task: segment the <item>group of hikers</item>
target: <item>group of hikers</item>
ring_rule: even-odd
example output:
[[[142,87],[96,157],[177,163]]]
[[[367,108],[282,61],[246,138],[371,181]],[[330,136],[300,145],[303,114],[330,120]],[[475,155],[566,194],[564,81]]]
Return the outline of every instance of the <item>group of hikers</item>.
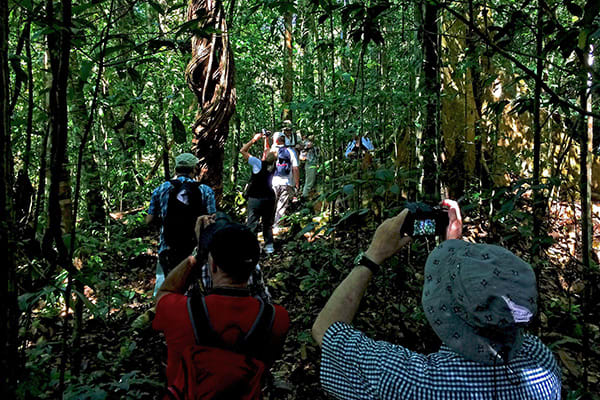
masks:
[[[320,381],[325,392],[339,399],[536,399],[561,399],[561,371],[552,353],[538,338],[522,331],[536,314],[538,297],[535,275],[530,265],[511,252],[499,246],[463,241],[461,211],[457,202],[447,199],[441,202],[448,215],[448,225],[442,241],[429,255],[426,261],[421,301],[427,320],[443,344],[438,351],[427,356],[396,344],[373,340],[351,325],[369,283],[386,261],[413,240],[402,227],[410,221],[408,208],[384,222],[377,228],[368,249],[357,256],[346,277],[334,291],[314,321],[311,335],[321,348]],[[295,189],[299,189],[297,151],[284,129],[281,135],[258,134],[242,147],[241,153],[253,170],[248,193],[248,224],[239,224],[216,209],[214,191],[192,179],[199,160],[187,152],[176,157],[176,178],[164,183],[153,191],[146,221],[161,221],[153,327],[164,334],[167,347],[167,389],[164,399],[260,399],[270,366],[282,355],[284,342],[290,326],[290,317],[285,308],[274,304],[264,280],[259,262],[261,249],[256,233],[258,222],[262,218],[265,249],[273,240],[270,223],[278,224]],[[263,140],[263,153],[260,158],[249,155],[251,145]]]
[[[255,232],[261,221],[264,243],[264,251],[268,254],[274,253],[273,240],[273,234],[279,232],[282,227],[282,219],[287,213],[292,202],[296,201],[300,192],[300,183],[299,160],[304,161],[305,165],[305,183],[301,193],[301,199],[307,199],[315,184],[320,152],[309,137],[304,141],[297,132],[293,132],[290,120],[285,120],[281,131],[275,133],[271,139],[271,132],[264,130],[260,133],[255,134],[253,138],[242,146],[240,153],[252,168],[252,174],[245,193],[247,200],[248,219],[247,224]],[[260,158],[251,155],[249,151],[254,143],[263,140],[263,150]]]

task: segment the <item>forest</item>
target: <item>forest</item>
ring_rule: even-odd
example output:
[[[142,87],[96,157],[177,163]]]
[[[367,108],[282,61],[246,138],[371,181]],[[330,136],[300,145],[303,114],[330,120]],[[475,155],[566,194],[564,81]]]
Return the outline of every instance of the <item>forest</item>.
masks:
[[[239,150],[262,129],[278,132],[289,119],[295,132],[320,150],[316,183],[309,196],[292,204],[286,217],[288,227],[275,237],[275,253],[260,257],[266,283],[276,303],[288,308],[291,324],[280,360],[275,362],[263,394],[266,399],[326,399],[319,382],[320,347],[311,338],[311,327],[321,308],[350,269],[357,254],[366,248],[378,224],[402,210],[406,200],[436,204],[446,198],[458,200],[464,217],[464,240],[502,245],[532,265],[538,282],[539,310],[530,328],[552,351],[562,371],[562,399],[600,399],[600,60],[600,2],[596,0],[47,0],[0,0],[0,239],[2,319],[1,334],[2,399],[158,399],[164,392],[167,349],[163,337],[142,320],[152,306],[159,233],[145,219],[153,190],[174,175],[174,158],[182,152],[194,153],[202,166],[197,179],[214,189],[218,209],[243,222],[248,214],[244,190],[252,172]],[[399,344],[424,353],[436,352],[440,345],[420,306],[425,260],[440,238],[417,239],[383,266],[370,287],[353,324],[372,338]],[[365,137],[373,146],[353,158],[344,155],[348,144]]]

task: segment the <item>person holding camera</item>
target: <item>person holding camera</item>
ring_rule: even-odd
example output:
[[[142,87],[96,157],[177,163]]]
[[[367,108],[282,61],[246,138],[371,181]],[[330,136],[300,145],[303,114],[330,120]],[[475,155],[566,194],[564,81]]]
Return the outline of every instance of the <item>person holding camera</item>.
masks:
[[[495,245],[470,243],[462,240],[462,221],[458,203],[446,199],[442,204],[448,207],[448,225],[445,240],[430,253],[425,265],[422,303],[427,320],[442,342],[440,351],[425,356],[399,345],[370,339],[350,325],[372,276],[378,272],[381,264],[410,242],[412,237],[403,235],[403,225],[410,213],[408,208],[379,226],[366,253],[357,259],[356,266],[336,289],[318,316],[312,328],[313,339],[322,347],[320,380],[325,390],[339,399],[537,399],[561,399],[561,372],[551,351],[537,337],[523,333],[523,329],[532,319],[537,309],[537,295],[535,275],[530,265],[506,249]]]
[[[260,249],[256,236],[246,226],[231,222],[220,224],[218,219],[204,231],[199,232],[201,247],[205,242],[212,286],[208,293],[193,291],[186,293],[191,278],[199,276],[202,260],[192,256],[184,260],[167,276],[156,297],[156,315],[153,322],[153,328],[164,333],[167,346],[167,379],[170,392],[181,397],[203,394],[207,398],[259,398],[263,374],[280,355],[290,324],[289,314],[283,307],[266,303],[259,297],[251,296],[247,283],[258,262]]]
[[[276,199],[275,192],[272,185],[273,175],[275,171],[275,165],[276,155],[269,151],[269,132],[263,129],[263,133],[257,133],[250,141],[243,145],[239,152],[252,168],[252,173],[246,193],[248,208],[248,212],[247,225],[255,234],[261,221],[262,223],[263,237],[265,245],[264,248],[265,253],[270,254],[274,252],[273,239],[273,227]],[[264,141],[262,160],[256,157],[252,156],[249,152],[250,147],[262,138]]]

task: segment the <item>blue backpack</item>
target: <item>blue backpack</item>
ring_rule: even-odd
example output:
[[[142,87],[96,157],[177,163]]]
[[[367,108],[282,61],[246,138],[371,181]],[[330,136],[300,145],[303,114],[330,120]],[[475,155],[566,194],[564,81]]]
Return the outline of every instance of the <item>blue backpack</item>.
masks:
[[[275,175],[284,177],[289,175],[291,171],[291,157],[289,149],[285,147],[281,147],[278,151],[278,159],[276,165]]]

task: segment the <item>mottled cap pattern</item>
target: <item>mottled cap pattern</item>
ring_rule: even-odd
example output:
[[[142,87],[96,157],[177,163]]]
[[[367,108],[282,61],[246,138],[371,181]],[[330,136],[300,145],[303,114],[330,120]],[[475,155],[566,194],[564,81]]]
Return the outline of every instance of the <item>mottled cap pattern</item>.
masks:
[[[197,157],[190,153],[182,153],[175,158],[175,166],[176,168],[183,167],[193,168],[197,165],[199,161]]]
[[[439,338],[449,347],[467,359],[489,365],[509,362],[519,351],[523,338],[522,328],[529,323],[537,311],[537,293],[535,275],[530,265],[509,251],[501,247],[487,244],[475,244],[460,240],[447,240],[435,248],[426,261],[422,301],[426,317]]]

